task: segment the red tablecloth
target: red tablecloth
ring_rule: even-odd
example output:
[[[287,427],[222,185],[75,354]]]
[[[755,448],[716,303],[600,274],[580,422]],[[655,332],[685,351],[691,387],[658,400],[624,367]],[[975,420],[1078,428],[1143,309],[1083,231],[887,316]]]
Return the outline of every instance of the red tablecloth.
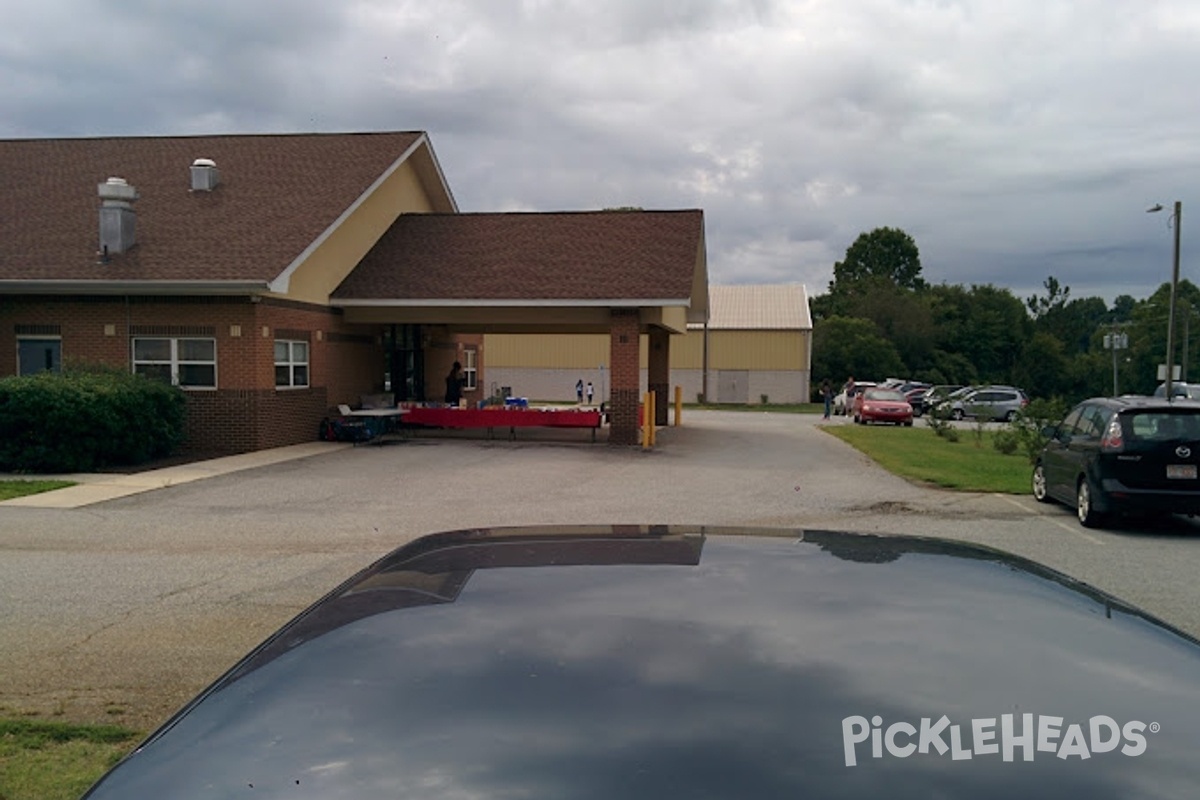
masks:
[[[534,427],[564,427],[597,428],[601,423],[601,412],[593,410],[553,410],[492,408],[476,409],[430,408],[406,408],[403,420],[404,424],[412,424],[451,428]]]

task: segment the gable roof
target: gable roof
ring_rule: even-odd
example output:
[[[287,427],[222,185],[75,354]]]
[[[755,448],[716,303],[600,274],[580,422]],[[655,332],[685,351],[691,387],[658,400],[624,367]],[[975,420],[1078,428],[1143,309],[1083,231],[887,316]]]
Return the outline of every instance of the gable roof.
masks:
[[[710,330],[811,330],[812,325],[806,289],[800,284],[777,285],[715,285],[709,287],[709,300],[710,312],[708,326]]]
[[[609,211],[530,213],[409,214],[401,216],[331,296],[335,305],[369,305],[402,299],[401,305],[540,303],[630,305],[689,305],[698,271],[705,271],[702,210],[680,211]]]
[[[428,139],[422,132],[140,137],[0,141],[0,280],[69,285],[136,281],[160,285],[171,282],[268,282],[281,274],[384,175]],[[113,175],[125,179],[137,190],[136,246],[103,264],[98,263],[98,185]],[[190,166],[197,157],[215,160],[221,182],[213,192],[190,191]],[[447,211],[454,211],[453,199],[443,181]]]

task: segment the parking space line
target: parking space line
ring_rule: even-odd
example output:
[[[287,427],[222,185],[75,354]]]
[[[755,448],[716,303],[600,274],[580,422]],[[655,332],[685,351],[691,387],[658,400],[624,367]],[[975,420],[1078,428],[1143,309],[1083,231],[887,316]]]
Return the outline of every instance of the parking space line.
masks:
[[[1097,545],[1104,545],[1104,542],[1088,534],[1082,530],[1080,526],[1067,524],[1046,514],[1040,514],[1038,516],[1059,527],[1083,538]],[[1000,494],[994,495],[1024,510],[1029,511],[1028,507],[1024,504],[1006,495]]]

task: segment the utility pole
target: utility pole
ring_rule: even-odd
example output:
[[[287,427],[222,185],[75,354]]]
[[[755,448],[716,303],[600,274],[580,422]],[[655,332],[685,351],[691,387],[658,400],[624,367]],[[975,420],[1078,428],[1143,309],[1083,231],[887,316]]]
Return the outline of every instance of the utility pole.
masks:
[[[1104,335],[1103,341],[1105,349],[1111,349],[1113,356],[1113,397],[1119,396],[1118,381],[1118,350],[1128,348],[1128,335],[1117,331],[1119,323],[1114,322],[1112,325],[1112,331]]]

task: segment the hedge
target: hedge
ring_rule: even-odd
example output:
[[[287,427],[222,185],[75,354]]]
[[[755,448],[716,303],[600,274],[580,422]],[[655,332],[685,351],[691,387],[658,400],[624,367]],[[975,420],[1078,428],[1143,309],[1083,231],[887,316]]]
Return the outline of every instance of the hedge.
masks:
[[[29,376],[0,378],[0,471],[53,473],[90,471],[108,466],[132,465],[169,455],[183,440],[186,403],[182,390],[164,383],[115,369],[75,367],[60,373],[44,372]]]

